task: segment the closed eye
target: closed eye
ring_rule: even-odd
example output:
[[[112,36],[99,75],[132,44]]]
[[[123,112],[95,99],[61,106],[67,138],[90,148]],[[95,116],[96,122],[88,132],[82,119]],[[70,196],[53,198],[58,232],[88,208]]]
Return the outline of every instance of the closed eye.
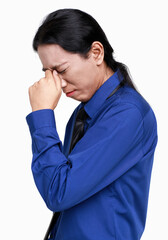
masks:
[[[65,73],[66,69],[62,71],[61,72],[57,71],[60,75],[61,74]]]

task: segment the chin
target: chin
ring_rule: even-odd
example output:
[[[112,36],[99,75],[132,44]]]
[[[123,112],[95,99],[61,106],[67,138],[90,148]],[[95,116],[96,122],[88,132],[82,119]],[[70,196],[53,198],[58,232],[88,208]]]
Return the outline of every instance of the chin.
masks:
[[[80,98],[73,98],[74,100],[82,102],[86,102],[90,99],[86,98],[82,98],[78,97]]]
[[[84,103],[89,101],[90,100],[92,96],[88,96],[87,94],[87,96],[83,94],[84,95],[80,94],[82,95],[74,96],[75,97],[72,96],[73,99],[81,102],[85,102]]]

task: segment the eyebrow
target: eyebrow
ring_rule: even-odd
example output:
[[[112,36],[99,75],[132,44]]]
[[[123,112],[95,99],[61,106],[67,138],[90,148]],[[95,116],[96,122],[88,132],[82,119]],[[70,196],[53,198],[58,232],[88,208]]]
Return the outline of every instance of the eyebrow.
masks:
[[[62,63],[58,65],[56,65],[50,68],[51,67],[46,68],[42,68],[42,71],[46,72],[44,71],[49,70],[55,70],[59,67],[65,64],[66,63],[68,62],[63,62],[65,63]]]

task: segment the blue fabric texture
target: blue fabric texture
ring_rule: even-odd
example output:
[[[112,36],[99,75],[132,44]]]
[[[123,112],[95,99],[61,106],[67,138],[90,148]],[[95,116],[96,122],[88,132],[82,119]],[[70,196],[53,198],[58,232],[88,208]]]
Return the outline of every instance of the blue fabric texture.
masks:
[[[48,208],[54,212],[61,212],[54,229],[54,240],[139,240],[144,230],[145,226],[148,203],[148,198],[154,155],[158,139],[157,132],[157,123],[154,112],[148,102],[137,92],[132,88],[127,85],[122,86],[114,95],[107,99],[110,94],[119,84],[121,80],[121,75],[118,70],[99,88],[88,102],[81,102],[74,110],[67,124],[65,134],[64,144],[61,142],[57,131],[54,111],[50,109],[45,109],[32,112],[25,117],[29,128],[32,140],[32,151],[33,155],[32,164],[32,171],[35,183],[40,193]],[[85,126],[85,131],[84,135],[77,143],[69,155],[69,150],[75,118],[78,110],[84,106],[88,116]]]

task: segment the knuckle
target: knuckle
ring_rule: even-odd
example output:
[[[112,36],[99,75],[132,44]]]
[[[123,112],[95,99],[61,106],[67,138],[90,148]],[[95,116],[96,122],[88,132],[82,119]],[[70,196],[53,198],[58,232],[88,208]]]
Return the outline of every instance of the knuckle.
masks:
[[[40,83],[44,82],[45,78],[41,78],[37,83]]]
[[[32,88],[37,85],[37,82],[35,82],[32,86]]]

